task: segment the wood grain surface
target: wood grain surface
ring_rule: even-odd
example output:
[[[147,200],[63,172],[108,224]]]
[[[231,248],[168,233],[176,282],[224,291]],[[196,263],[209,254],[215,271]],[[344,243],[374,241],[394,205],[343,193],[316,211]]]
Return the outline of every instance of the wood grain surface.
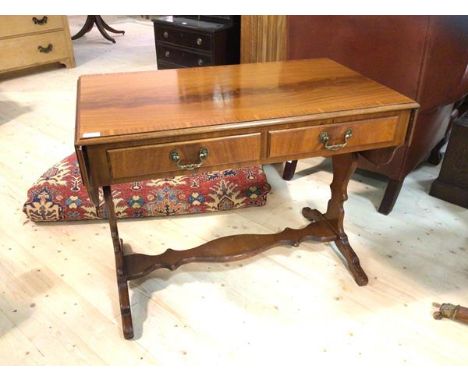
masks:
[[[78,96],[76,144],[105,143],[119,136],[131,134],[134,139],[139,134],[208,126],[241,123],[251,124],[256,121],[275,119],[281,119],[287,122],[287,118],[329,113],[337,113],[347,115],[395,110],[398,104],[402,108],[413,108],[418,106],[414,101],[347,68],[329,59],[304,60],[171,70],[82,76],[79,81]]]
[[[298,247],[278,246],[255,258],[232,263],[191,263],[174,271],[158,270],[159,276],[131,282],[130,299],[135,318],[135,340],[122,341],[119,305],[115,282],[115,264],[108,223],[104,221],[63,224],[34,224],[27,221],[20,207],[24,201],[25,192],[43,171],[70,154],[70,139],[74,131],[76,75],[87,72],[151,70],[154,65],[154,39],[151,22],[133,21],[127,17],[118,23],[132,39],[122,37],[113,48],[97,38],[75,46],[76,55],[85,63],[72,70],[54,70],[31,76],[21,76],[1,82],[0,145],[0,198],[4,211],[0,219],[1,250],[0,255],[0,365],[154,365],[175,369],[193,365],[212,368],[214,359],[219,367],[255,364],[260,367],[276,364],[305,375],[310,372],[311,359],[320,364],[383,364],[388,366],[467,365],[468,330],[466,326],[447,320],[435,321],[431,316],[433,301],[467,305],[468,278],[467,235],[468,210],[430,196],[426,188],[438,176],[439,166],[424,165],[410,173],[392,215],[384,217],[374,211],[386,186],[383,180],[358,171],[349,182],[345,222],[347,233],[369,277],[369,285],[359,289],[335,256],[333,245],[305,242]],[[294,182],[285,183],[281,178],[282,166],[266,165],[265,170],[273,189],[266,206],[213,213],[144,219],[119,222],[119,235],[131,242],[134,253],[164,253],[167,247],[182,251],[221,236],[249,233],[265,234],[279,232],[287,220],[289,226],[300,227],[307,223],[299,211],[307,203],[312,208],[325,209],[330,190],[331,162],[317,157],[299,161]],[[72,31],[80,30],[84,16],[71,16]]]
[[[241,63],[265,62],[285,60],[287,57],[287,16],[283,15],[243,15],[241,18]]]
[[[3,38],[13,36],[17,36],[34,33],[40,33],[63,29],[68,21],[61,16],[55,15],[48,15],[46,16],[42,15],[30,16],[0,16],[0,39]]]
[[[260,132],[255,134],[249,134],[193,141],[153,145],[140,146],[127,148],[109,150],[107,153],[113,179],[124,179],[129,177],[148,176],[157,173],[165,173],[178,170],[178,166],[171,159],[169,154],[172,150],[180,154],[181,164],[196,163],[200,161],[198,156],[201,148],[206,148],[208,151],[207,159],[203,161],[203,168],[213,166],[226,165],[235,162],[241,163],[246,162],[254,162],[260,160],[261,136]]]

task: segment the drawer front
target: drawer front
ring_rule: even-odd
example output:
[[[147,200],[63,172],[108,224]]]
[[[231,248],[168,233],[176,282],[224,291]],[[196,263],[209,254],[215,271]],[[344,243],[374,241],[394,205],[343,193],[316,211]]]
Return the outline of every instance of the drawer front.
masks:
[[[41,34],[0,40],[0,70],[4,70],[25,67],[43,63],[57,61],[68,56],[64,32],[49,32]]]
[[[157,42],[164,42],[182,46],[194,49],[204,50],[209,51],[211,48],[211,36],[195,32],[179,30],[165,27],[163,26],[155,26],[155,34]]]
[[[0,16],[0,38],[33,33],[39,33],[56,29],[60,29],[64,28],[62,16],[30,15],[32,16]]]
[[[201,164],[198,168],[208,168],[223,165],[235,164],[237,165],[248,162],[256,162],[260,161],[261,145],[261,133],[250,134],[216,138],[194,141],[178,142],[165,144],[141,146],[136,147],[113,149],[108,150],[107,154],[111,175],[114,180],[143,176],[161,174],[184,170],[179,166],[185,166]],[[204,150],[208,150],[205,160],[200,154]],[[175,152],[179,158],[179,164],[176,163]],[[187,172],[194,168],[186,168]]]
[[[206,66],[211,65],[212,60],[210,56],[201,55],[196,53],[183,50],[163,45],[159,45],[157,48],[157,55],[158,61],[161,60],[168,61],[180,66],[194,67],[199,66]]]
[[[395,146],[401,144],[402,135],[399,129],[399,116],[394,116],[370,120],[341,123],[326,125],[309,126],[278,130],[269,131],[269,158],[299,155],[304,154],[329,155],[333,153],[345,152],[360,151],[382,147]]]

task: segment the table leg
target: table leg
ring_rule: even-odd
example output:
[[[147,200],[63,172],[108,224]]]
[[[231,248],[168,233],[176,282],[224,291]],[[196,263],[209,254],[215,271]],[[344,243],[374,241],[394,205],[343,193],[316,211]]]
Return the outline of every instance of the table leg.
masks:
[[[128,280],[124,258],[123,245],[119,237],[113,200],[110,186],[104,186],[103,190],[106,207],[108,212],[108,216],[110,228],[114,250],[116,269],[117,283],[118,289],[123,331],[124,336],[126,339],[130,339],[134,336],[128,288]]]
[[[85,23],[79,32],[78,32],[73,36],[70,38],[73,40],[79,39],[80,38],[90,31],[92,30],[94,23],[94,16],[87,16]]]
[[[360,264],[359,258],[350,245],[346,234],[343,227],[344,213],[343,203],[348,199],[347,190],[348,183],[357,166],[357,153],[350,153],[346,154],[336,155],[332,157],[333,169],[333,180],[330,186],[331,190],[331,198],[328,203],[328,207],[326,212],[323,216],[332,229],[337,234],[337,238],[333,241],[346,260],[349,270],[358,285],[363,286],[368,283],[368,279]],[[318,211],[305,208],[302,214],[311,221],[317,221],[317,215],[321,215]]]
[[[280,232],[272,234],[245,234],[222,237],[211,241],[194,248],[183,250],[167,249],[164,253],[157,255],[148,255],[135,253],[124,255],[122,242],[119,238],[116,219],[110,186],[103,187],[105,201],[108,211],[110,227],[114,248],[120,305],[124,335],[126,339],[133,338],[133,330],[128,289],[128,281],[140,278],[158,269],[164,268],[174,270],[184,264],[195,262],[226,262],[244,259],[272,247],[284,244],[298,246],[303,240],[313,240],[321,242],[328,242],[333,241],[343,256],[354,279],[358,285],[362,286],[368,284],[368,279],[360,265],[359,259],[351,247],[343,227],[344,211],[343,205],[347,198],[347,186],[357,164],[357,154],[352,153],[333,156],[333,180],[331,186],[331,197],[325,214],[309,208],[303,208],[302,215],[312,222],[305,227],[297,229],[287,228]]]

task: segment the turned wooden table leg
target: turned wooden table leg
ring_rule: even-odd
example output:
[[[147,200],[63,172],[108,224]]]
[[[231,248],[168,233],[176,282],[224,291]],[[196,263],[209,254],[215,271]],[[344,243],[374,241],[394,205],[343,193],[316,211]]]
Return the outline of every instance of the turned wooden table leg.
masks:
[[[108,213],[108,217],[114,250],[115,258],[117,281],[122,322],[123,332],[125,339],[131,339],[134,335],[129,296],[128,284],[128,280],[124,258],[123,247],[122,242],[119,237],[113,201],[110,186],[104,186],[103,189],[105,202]]]
[[[358,285],[362,286],[368,284],[368,279],[365,273],[361,267],[359,259],[349,243],[348,238],[343,228],[344,212],[343,204],[348,199],[347,188],[349,181],[357,166],[357,153],[336,155],[332,157],[333,169],[333,180],[331,184],[331,198],[328,203],[327,211],[324,215],[328,222],[333,226],[339,238],[335,242],[338,249],[346,259],[349,269]]]
[[[73,37],[72,35],[71,39],[74,40],[78,39],[82,37],[87,33],[92,30],[94,24],[94,20],[93,16],[87,16],[85,23],[79,32],[77,32]]]
[[[103,19],[100,15],[88,15],[84,25],[78,33],[71,37],[72,41],[82,37],[87,33],[92,30],[93,26],[96,24],[97,27],[102,36],[111,42],[116,43],[115,39],[110,36],[107,32],[108,31],[115,33],[125,34],[125,31],[116,30],[108,25]]]

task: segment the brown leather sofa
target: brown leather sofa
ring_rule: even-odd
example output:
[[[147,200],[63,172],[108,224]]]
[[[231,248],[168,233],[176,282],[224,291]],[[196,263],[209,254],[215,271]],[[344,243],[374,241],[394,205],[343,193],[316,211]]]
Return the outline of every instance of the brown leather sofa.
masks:
[[[287,24],[288,34],[288,59],[322,57],[329,57],[347,66],[416,100],[421,106],[413,128],[413,137],[411,145],[400,147],[391,161],[384,166],[378,167],[361,157],[358,166],[363,169],[383,174],[388,177],[389,181],[379,212],[387,214],[392,210],[406,176],[422,162],[429,159],[436,165],[440,160],[439,151],[443,144],[451,118],[455,103],[468,93],[468,16],[288,16]],[[290,180],[294,174],[296,162],[287,162],[283,177]]]

